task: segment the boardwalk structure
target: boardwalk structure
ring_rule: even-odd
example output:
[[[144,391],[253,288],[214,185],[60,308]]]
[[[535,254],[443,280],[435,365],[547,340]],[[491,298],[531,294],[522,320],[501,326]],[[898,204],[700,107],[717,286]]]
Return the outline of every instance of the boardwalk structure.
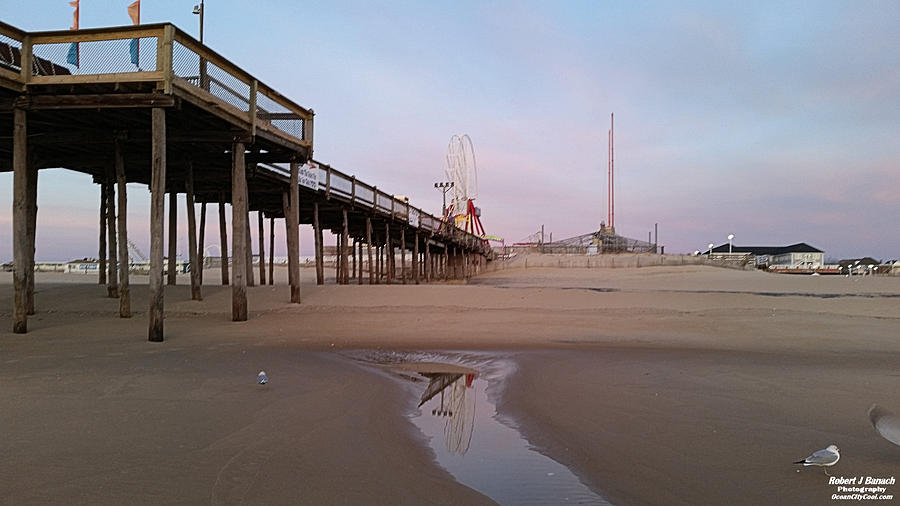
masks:
[[[313,111],[292,101],[170,24],[29,33],[0,22],[0,171],[13,171],[14,285],[13,332],[26,333],[28,314],[34,314],[34,247],[39,169],[63,168],[88,174],[101,186],[101,283],[107,284],[109,296],[120,298],[120,316],[130,317],[127,213],[116,210],[127,209],[126,182],[147,184],[151,192],[149,341],[164,340],[164,272],[174,285],[175,255],[170,252],[168,270],[163,259],[165,193],[174,205],[178,192],[186,194],[192,298],[201,299],[203,238],[197,243],[194,205],[201,204],[201,223],[208,203],[218,207],[222,253],[222,283],[232,286],[232,320],[247,320],[247,286],[255,283],[250,250],[250,211],[257,211],[261,230],[264,218],[285,220],[289,263],[290,301],[300,303],[299,262],[299,224],[313,224],[315,238],[317,283],[324,283],[323,232],[326,228],[338,236],[337,283],[348,284],[351,277],[362,283],[365,263],[369,283],[415,281],[468,276],[484,265],[490,251],[485,241],[328,165],[313,161]],[[174,252],[176,207],[170,204],[169,247]],[[231,231],[226,225],[225,204],[232,207]],[[406,270],[406,251],[413,252],[411,273]],[[400,280],[394,262],[398,248],[401,256]],[[265,281],[264,265],[260,266],[260,283]],[[232,261],[228,262],[228,233]]]

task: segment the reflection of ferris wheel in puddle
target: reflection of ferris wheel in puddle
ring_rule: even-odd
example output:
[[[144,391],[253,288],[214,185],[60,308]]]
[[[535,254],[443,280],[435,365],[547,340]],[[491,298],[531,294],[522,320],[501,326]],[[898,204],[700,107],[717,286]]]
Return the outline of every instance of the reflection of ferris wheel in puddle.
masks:
[[[476,374],[452,375],[441,374],[432,376],[432,383],[437,382],[441,383],[440,400],[440,408],[432,409],[432,415],[446,417],[444,428],[445,441],[448,451],[455,455],[463,455],[468,451],[474,428],[475,406],[476,395],[472,385]],[[448,388],[449,391],[445,399],[445,392]]]
[[[446,445],[449,451],[455,455],[463,455],[468,451],[471,441],[474,427],[475,407],[475,400],[476,394],[472,386],[473,375],[469,373],[452,384],[451,403],[456,416],[452,416],[446,421],[444,429]]]

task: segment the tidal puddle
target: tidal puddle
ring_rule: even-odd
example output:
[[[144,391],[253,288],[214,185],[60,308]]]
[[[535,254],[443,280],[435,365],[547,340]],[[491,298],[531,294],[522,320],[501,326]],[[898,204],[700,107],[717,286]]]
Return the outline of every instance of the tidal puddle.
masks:
[[[413,383],[418,396],[418,409],[410,416],[414,424],[427,436],[440,464],[460,482],[490,497],[501,504],[611,504],[581,483],[565,466],[533,450],[517,430],[500,421],[491,394],[498,391],[502,378],[513,370],[514,364],[508,360],[486,358],[476,354],[454,355],[414,353],[405,354],[389,353],[367,358],[388,366],[396,374]]]

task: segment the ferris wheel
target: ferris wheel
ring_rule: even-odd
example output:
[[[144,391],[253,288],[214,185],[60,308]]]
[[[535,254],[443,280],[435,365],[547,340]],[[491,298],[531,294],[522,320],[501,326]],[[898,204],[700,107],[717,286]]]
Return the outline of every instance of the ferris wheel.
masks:
[[[447,209],[447,219],[451,219],[457,227],[477,235],[484,236],[484,230],[480,220],[481,210],[474,204],[478,191],[477,168],[473,143],[467,134],[460,135],[453,135],[450,140],[446,157],[447,165],[445,172],[447,179],[452,182],[452,191],[453,197]]]
[[[446,158],[447,162],[446,177],[453,182],[452,192],[453,192],[452,206],[458,212],[464,211],[467,207],[468,201],[477,199],[477,170],[474,147],[470,138],[467,134],[452,136],[449,143]]]

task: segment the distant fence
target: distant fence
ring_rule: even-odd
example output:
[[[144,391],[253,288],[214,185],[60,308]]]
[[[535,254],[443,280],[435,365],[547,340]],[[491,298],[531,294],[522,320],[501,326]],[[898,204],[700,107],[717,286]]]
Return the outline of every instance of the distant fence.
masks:
[[[745,266],[727,262],[719,262],[711,260],[704,256],[690,255],[621,254],[599,255],[534,254],[523,253],[510,256],[507,260],[491,262],[488,270],[499,270],[511,268],[635,268],[661,266],[704,265],[745,270],[756,268],[751,265]]]

